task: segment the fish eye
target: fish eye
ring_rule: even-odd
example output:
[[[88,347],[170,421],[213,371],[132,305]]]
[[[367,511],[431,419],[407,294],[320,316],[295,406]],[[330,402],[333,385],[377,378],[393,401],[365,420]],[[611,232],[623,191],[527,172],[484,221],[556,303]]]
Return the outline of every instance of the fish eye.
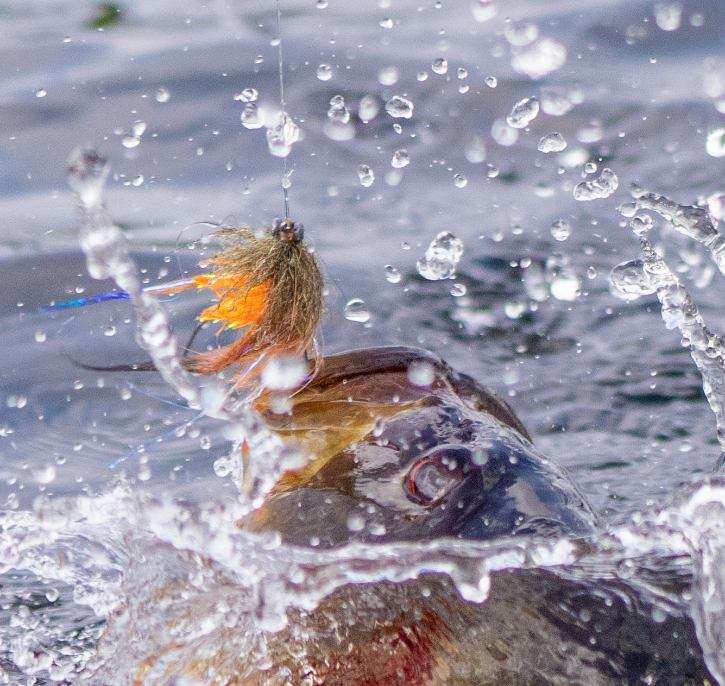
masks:
[[[441,500],[463,480],[468,470],[468,465],[471,454],[469,450],[462,446],[439,447],[417,459],[408,472],[404,479],[403,486],[405,493],[410,500],[424,506],[434,505]]]

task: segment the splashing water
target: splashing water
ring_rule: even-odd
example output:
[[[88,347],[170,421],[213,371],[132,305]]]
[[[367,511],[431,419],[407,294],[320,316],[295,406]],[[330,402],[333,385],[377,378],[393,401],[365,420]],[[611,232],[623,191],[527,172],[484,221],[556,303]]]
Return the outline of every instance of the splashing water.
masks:
[[[678,232],[702,244],[709,252],[714,262],[721,273],[725,274],[725,238],[719,230],[708,209],[704,207],[680,204],[664,196],[648,192],[642,189],[637,188],[632,191],[633,203],[624,208],[628,212],[642,210],[654,211],[667,221]]]
[[[630,220],[630,226],[641,242],[642,260],[626,262],[615,267],[611,277],[614,288],[628,297],[636,297],[643,294],[655,292],[661,304],[662,317],[668,329],[678,328],[682,334],[682,344],[689,348],[692,358],[702,375],[704,392],[716,419],[717,433],[722,452],[725,453],[725,346],[721,337],[711,332],[706,325],[693,299],[653,244],[649,236],[652,226],[652,221],[635,216]],[[667,198],[635,189],[633,193],[634,209],[649,209],[657,212],[679,231],[705,245],[716,263],[722,269],[722,239],[703,208],[681,205]],[[624,214],[631,214],[632,206],[623,206]]]
[[[288,625],[291,612],[311,612],[324,598],[343,586],[389,581],[397,584],[429,573],[449,577],[461,598],[474,604],[486,601],[494,572],[507,569],[548,569],[564,578],[610,578],[639,564],[649,564],[664,551],[681,557],[694,573],[691,606],[698,634],[710,671],[720,678],[725,672],[725,656],[722,651],[725,484],[715,478],[690,488],[672,505],[643,513],[631,522],[598,534],[596,546],[565,536],[521,536],[484,542],[445,539],[423,543],[350,544],[332,551],[282,545],[275,534],[254,534],[238,525],[261,502],[285,469],[304,465],[302,458],[271,433],[243,399],[231,397],[215,378],[200,381],[185,372],[164,311],[152,295],[144,292],[120,231],[103,207],[102,190],[109,166],[97,153],[75,152],[70,164],[70,180],[82,209],[81,237],[91,273],[98,278],[111,277],[133,297],[141,342],[168,383],[194,407],[226,424],[234,449],[214,466],[219,476],[230,476],[240,493],[237,503],[191,506],[132,489],[123,483],[106,494],[76,498],[39,498],[31,511],[4,511],[0,516],[1,571],[17,570],[53,585],[45,587],[46,604],[64,600],[77,615],[71,628],[28,610],[28,600],[22,601],[12,626],[2,627],[5,655],[24,674],[79,683],[129,682],[138,677],[146,683],[163,682],[208,664],[215,674],[240,678],[270,667],[269,640]],[[452,277],[463,250],[461,241],[444,231],[432,241],[425,259],[438,278]],[[302,368],[292,361],[265,368],[271,386],[298,384]],[[666,614],[684,602],[644,586]],[[431,383],[430,369],[424,364],[407,369],[414,385]],[[654,255],[648,253],[643,262],[660,280],[666,277]],[[242,442],[254,459],[244,460]],[[672,284],[659,281],[658,293]],[[359,314],[365,303],[352,303]]]
[[[597,179],[583,181],[579,183],[574,187],[573,194],[574,198],[579,201],[589,201],[606,198],[613,194],[617,190],[619,183],[616,175],[610,168],[604,168]]]

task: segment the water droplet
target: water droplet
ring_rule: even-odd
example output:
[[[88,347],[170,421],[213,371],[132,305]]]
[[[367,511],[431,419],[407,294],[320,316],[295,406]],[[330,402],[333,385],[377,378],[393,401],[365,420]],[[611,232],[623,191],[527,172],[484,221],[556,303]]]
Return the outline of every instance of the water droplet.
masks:
[[[400,282],[402,278],[400,271],[392,265],[385,265],[385,277],[388,282],[392,284],[396,284]]]
[[[115,335],[117,331],[116,327],[112,325],[108,325],[108,326],[104,328],[103,332],[105,336],[111,337]]]
[[[450,232],[443,231],[434,238],[426,251],[424,259],[417,262],[417,272],[424,278],[428,280],[440,280],[454,277],[457,264],[460,260],[463,253],[463,243]]]
[[[270,153],[274,156],[283,158],[288,156],[291,151],[293,144],[299,140],[299,128],[290,116],[285,112],[279,112],[274,119],[271,125],[267,127],[266,135]]]
[[[509,44],[515,47],[522,47],[528,45],[538,38],[539,34],[539,29],[535,24],[526,22],[527,23],[509,23],[505,29],[504,34]]]
[[[523,51],[515,54],[511,61],[512,68],[517,72],[525,74],[533,79],[540,79],[562,67],[566,63],[567,52],[564,45],[552,39],[542,38]]]
[[[327,112],[328,120],[346,124],[350,121],[350,113],[345,103],[344,97],[340,95],[335,95],[330,100],[330,106]]]
[[[391,160],[391,166],[395,168],[402,168],[406,167],[410,163],[410,159],[407,150],[403,149],[399,149],[395,151]]]
[[[479,164],[485,161],[486,157],[486,148],[484,139],[479,136],[474,136],[466,147],[465,154],[467,161],[472,164]]]
[[[365,527],[365,522],[364,518],[360,515],[356,514],[351,514],[347,519],[347,527],[349,531],[353,532],[357,532],[362,531]]]
[[[317,78],[321,81],[328,81],[331,79],[333,74],[331,65],[323,63],[317,67],[316,74]]]
[[[399,95],[394,95],[386,104],[385,109],[389,115],[395,118],[403,118],[410,119],[413,113],[414,107],[413,103],[409,100]]]
[[[307,367],[303,359],[299,357],[287,355],[281,355],[273,358],[264,368],[261,375],[262,384],[268,389],[278,391],[285,391],[297,388],[304,382],[308,372]]]
[[[614,267],[610,275],[610,279],[613,294],[625,300],[633,300],[638,298],[643,295],[647,295],[656,292],[656,289],[652,283],[650,277],[644,268],[644,264],[640,258],[623,262]]]
[[[123,146],[128,149],[132,149],[136,147],[140,144],[140,138],[133,136],[124,136],[121,141]]]
[[[468,183],[468,179],[465,175],[461,173],[454,174],[454,184],[456,187],[461,189],[466,187]]]
[[[51,603],[56,601],[59,597],[59,591],[55,588],[48,588],[45,593],[46,599]]]
[[[604,168],[598,178],[590,181],[583,181],[579,183],[574,187],[573,194],[574,198],[579,201],[591,201],[597,199],[606,198],[612,195],[618,189],[618,179],[615,173],[609,168]]]
[[[457,78],[460,80],[466,79],[468,76],[468,70],[464,67],[459,67],[457,70]]]
[[[328,0],[317,0],[316,5],[317,9],[326,9],[328,6]]]
[[[170,99],[170,92],[166,87],[161,87],[156,90],[155,94],[155,98],[157,102],[162,103],[167,103]]]
[[[388,29],[392,29],[394,25],[393,19],[389,17],[386,17],[379,21],[379,25],[381,28]]]
[[[535,119],[539,112],[539,100],[535,97],[526,97],[515,103],[510,113],[506,119],[508,125],[514,128],[519,129],[525,128],[529,123]]]
[[[253,102],[248,102],[245,106],[240,118],[243,126],[248,129],[258,129],[262,127],[263,123],[258,111],[257,105]]]
[[[437,74],[442,75],[446,74],[448,70],[448,63],[446,59],[442,57],[435,59],[432,63],[431,67],[433,72]]]
[[[150,468],[148,464],[141,464],[139,468],[137,475],[137,479],[142,482],[145,482],[151,479],[151,472]]]
[[[47,90],[41,88],[35,92],[36,97],[39,98],[44,98],[47,94]]]
[[[69,183],[72,189],[86,208],[97,207],[101,202],[103,188],[109,173],[110,169],[106,159],[93,150],[78,148],[72,152],[67,161],[67,168],[69,179]]]
[[[671,3],[656,3],[654,9],[655,19],[658,27],[664,31],[674,31],[678,29],[681,23],[682,13],[682,5],[678,3]]]
[[[511,301],[504,304],[504,312],[507,317],[511,319],[518,319],[525,313],[526,309],[526,303],[519,301]]]
[[[259,96],[258,90],[252,87],[247,87],[239,93],[234,95],[234,100],[239,101],[246,103],[251,103],[257,101]]]
[[[376,117],[379,111],[379,105],[377,99],[371,95],[366,95],[361,98],[358,110],[358,116],[363,123],[367,123]]]
[[[57,470],[54,464],[49,464],[41,469],[36,471],[34,475],[37,483],[42,485],[46,485],[54,481],[57,474]]]
[[[498,83],[497,78],[494,76],[487,76],[484,80],[485,85],[490,88],[494,89],[497,87]]]
[[[360,323],[365,323],[369,321],[371,316],[364,301],[358,298],[353,298],[346,303],[344,310],[344,316],[347,320]]]
[[[416,77],[417,81],[422,82],[427,81],[428,77],[429,76],[427,71],[421,71],[417,73]]]
[[[496,16],[497,10],[495,5],[492,0],[474,0],[471,4],[471,12],[475,21],[482,23],[488,21]]]
[[[491,130],[491,135],[495,142],[502,146],[508,147],[514,145],[518,139],[519,135],[518,130],[509,126],[505,120],[498,119],[493,122]]]
[[[363,187],[370,187],[374,183],[375,177],[374,173],[370,166],[364,164],[360,164],[357,170],[358,176],[360,183]]]
[[[467,294],[467,288],[465,284],[459,283],[454,283],[450,290],[450,294],[454,297],[461,297]]]
[[[429,387],[433,382],[435,378],[435,371],[433,365],[427,361],[419,360],[410,363],[407,372],[407,378],[412,385],[419,387]]]
[[[132,132],[134,137],[140,138],[145,132],[147,128],[147,124],[142,121],[136,121],[132,126]]]
[[[399,79],[400,73],[397,67],[393,66],[388,66],[381,69],[378,73],[378,80],[381,85],[388,86],[394,85]]]
[[[706,152],[710,155],[717,158],[725,156],[725,128],[721,127],[713,130],[708,133],[706,143]]]
[[[551,89],[542,89],[541,96],[541,107],[545,114],[553,116],[562,116],[570,111],[573,107],[573,103],[561,92]]]
[[[567,143],[561,134],[557,132],[553,132],[546,135],[541,138],[538,144],[538,151],[545,153],[559,152],[563,150],[567,147]]]
[[[41,330],[37,330],[34,335],[34,338],[37,343],[42,343],[46,341],[47,340],[47,336],[45,332]]]
[[[596,163],[589,161],[591,162],[587,162],[584,166],[583,169],[586,174],[595,174],[598,168]]]
[[[563,219],[559,219],[552,224],[550,230],[553,237],[558,241],[564,241],[568,239],[571,233],[571,227],[569,223]]]

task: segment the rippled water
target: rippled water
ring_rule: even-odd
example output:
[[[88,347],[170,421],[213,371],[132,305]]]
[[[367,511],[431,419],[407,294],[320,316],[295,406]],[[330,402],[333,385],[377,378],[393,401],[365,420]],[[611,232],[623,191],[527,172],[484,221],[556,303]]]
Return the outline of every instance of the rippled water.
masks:
[[[633,183],[686,204],[710,201],[711,214],[723,218],[723,160],[713,133],[722,127],[725,93],[724,7],[718,0],[679,3],[681,16],[647,2],[499,2],[497,15],[485,21],[486,3],[393,1],[389,7],[332,0],[322,9],[309,0],[284,3],[287,107],[303,133],[289,157],[292,215],[303,221],[326,271],[330,291],[324,329],[325,352],[384,343],[421,345],[506,395],[544,453],[568,468],[616,540],[615,560],[660,544],[674,551],[710,550],[693,563],[705,591],[692,604],[707,651],[717,644],[718,599],[717,522],[722,515],[722,486],[684,486],[710,473],[720,451],[697,369],[675,330],[665,330],[654,294],[625,302],[610,291],[609,272],[619,262],[640,257],[639,243],[618,211]],[[230,450],[223,422],[186,408],[157,376],[86,373],[67,357],[95,364],[141,360],[131,310],[124,302],[53,316],[36,310],[49,300],[108,289],[88,277],[64,170],[67,155],[78,145],[93,144],[111,159],[114,172],[105,195],[110,211],[125,231],[148,283],[173,278],[199,261],[201,222],[230,220],[262,225],[281,212],[280,160],[270,155],[265,133],[241,126],[244,88],[255,88],[263,115],[277,99],[273,12],[269,3],[179,5],[157,0],[129,6],[126,22],[101,32],[85,28],[93,6],[59,1],[2,4],[3,58],[0,217],[3,284],[0,300],[5,354],[0,365],[0,497],[5,513],[2,647],[11,681],[21,672],[73,680],[74,669],[108,676],[154,649],[124,642],[123,624],[94,652],[106,618],[130,604],[133,617],[158,582],[209,574],[190,602],[213,598],[222,587],[241,618],[256,602],[240,579],[289,566],[287,578],[263,573],[251,586],[282,589],[259,623],[274,629],[294,588],[302,608],[344,580],[399,579],[464,558],[453,581],[470,598],[483,591],[479,581],[498,564],[596,566],[598,560],[560,548],[548,556],[504,542],[493,552],[474,547],[380,552],[380,563],[361,571],[353,560],[371,553],[351,550],[349,567],[338,557],[313,556],[320,572],[300,588],[295,572],[314,564],[306,553],[261,545],[231,529],[239,490],[233,479],[217,477],[211,465]],[[713,331],[725,331],[721,274],[696,241],[667,230],[661,234],[669,259]],[[424,280],[415,269],[435,238],[447,230],[464,244],[454,280]],[[190,332],[197,302],[170,304],[179,338]],[[264,653],[252,632],[241,632],[237,652]],[[144,629],[163,645],[166,613]],[[564,65],[532,81],[532,66],[556,65],[566,50]],[[232,510],[197,515],[193,505],[211,502]],[[337,95],[354,116],[328,116]],[[345,317],[345,305],[356,299],[367,316]],[[523,129],[505,125],[511,115],[528,120]],[[177,527],[182,511],[194,526]],[[210,572],[196,556],[215,561]],[[542,107],[531,119],[533,96]]]

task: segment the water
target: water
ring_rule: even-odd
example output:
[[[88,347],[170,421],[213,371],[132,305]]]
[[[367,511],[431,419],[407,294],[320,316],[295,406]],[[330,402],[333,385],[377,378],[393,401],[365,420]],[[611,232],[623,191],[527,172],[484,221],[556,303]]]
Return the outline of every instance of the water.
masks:
[[[191,661],[199,641],[211,650],[222,642],[223,626],[237,629],[231,651],[264,663],[264,632],[284,625],[287,606],[304,610],[345,581],[413,578],[422,568],[446,573],[466,599],[483,600],[494,569],[562,565],[582,575],[635,559],[656,566],[663,550],[684,555],[695,580],[688,607],[711,670],[722,678],[722,483],[704,481],[721,452],[701,378],[677,330],[664,327],[656,294],[661,282],[641,285],[646,260],[619,204],[634,203],[637,218],[649,212],[661,223],[645,231],[693,299],[710,332],[724,332],[721,263],[711,257],[722,224],[702,213],[708,199],[722,194],[723,8],[719,2],[529,2],[395,3],[387,10],[346,1],[286,4],[284,36],[288,66],[287,110],[299,132],[278,111],[274,18],[264,2],[242,9],[223,2],[184,8],[161,0],[132,7],[127,24],[87,30],[88,5],[60,1],[5,4],[2,161],[3,356],[0,411],[3,595],[2,647],[8,679],[114,680],[181,637],[175,657]],[[330,294],[324,330],[325,352],[384,343],[425,346],[508,397],[543,453],[567,467],[604,522],[597,548],[582,552],[566,539],[502,541],[484,545],[442,541],[429,546],[355,547],[340,554],[287,546],[234,528],[233,521],[272,485],[282,464],[295,462],[244,410],[224,407],[223,393],[167,370],[166,377],[196,409],[191,409],[156,375],[99,373],[75,368],[66,356],[94,364],[141,361],[134,315],[127,303],[99,305],[75,315],[37,313],[40,304],[111,288],[89,278],[78,248],[78,220],[65,179],[66,157],[88,143],[112,161],[105,200],[115,223],[103,218],[84,241],[95,277],[127,267],[114,225],[122,227],[139,264],[139,274],[121,270],[130,284],[169,281],[208,255],[195,222],[234,220],[260,226],[280,214],[280,162],[269,149],[289,155],[292,214],[303,221],[326,270]],[[451,281],[421,279],[415,265],[442,231],[449,231],[466,246]],[[176,345],[154,303],[145,303],[140,338],[173,366]],[[166,303],[182,345],[202,297]],[[505,123],[513,104],[533,96],[541,103],[538,115],[519,130]],[[257,474],[245,470],[236,445],[243,434],[256,436]],[[630,297],[612,295],[608,274],[623,261]],[[398,94],[414,105],[409,117],[378,114]],[[556,130],[567,148],[542,154],[540,142]],[[84,205],[95,207],[103,180],[81,188]],[[574,228],[564,242],[551,235],[551,226],[563,218]],[[270,377],[295,376],[293,363]],[[627,194],[634,181],[650,194]],[[674,214],[661,196],[686,209]],[[425,368],[412,374],[425,383]]]

